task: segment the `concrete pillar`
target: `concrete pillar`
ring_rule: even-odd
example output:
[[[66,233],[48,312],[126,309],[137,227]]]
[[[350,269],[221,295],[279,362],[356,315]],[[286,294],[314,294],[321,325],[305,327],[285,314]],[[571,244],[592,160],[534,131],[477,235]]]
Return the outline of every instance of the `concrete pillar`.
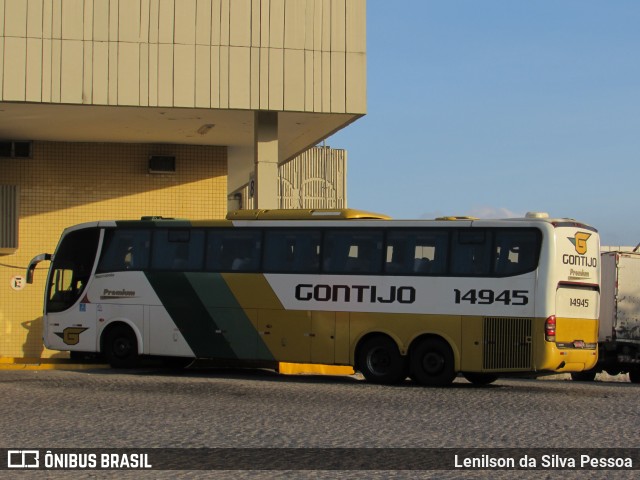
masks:
[[[278,182],[278,113],[269,111],[255,111],[254,132],[255,162],[254,164],[255,178],[254,204],[254,208],[261,209],[273,209],[279,207],[277,188]]]

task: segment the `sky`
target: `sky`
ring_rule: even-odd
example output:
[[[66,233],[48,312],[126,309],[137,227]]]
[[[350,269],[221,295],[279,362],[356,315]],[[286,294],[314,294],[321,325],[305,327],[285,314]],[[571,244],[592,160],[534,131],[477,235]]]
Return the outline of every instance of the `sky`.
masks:
[[[328,139],[327,145],[348,150],[348,207],[385,213],[395,218],[432,218],[443,215],[469,215],[484,218],[523,216],[527,211],[545,211],[553,217],[573,218],[598,228],[603,245],[637,245],[640,241],[640,0],[367,0],[367,115]]]

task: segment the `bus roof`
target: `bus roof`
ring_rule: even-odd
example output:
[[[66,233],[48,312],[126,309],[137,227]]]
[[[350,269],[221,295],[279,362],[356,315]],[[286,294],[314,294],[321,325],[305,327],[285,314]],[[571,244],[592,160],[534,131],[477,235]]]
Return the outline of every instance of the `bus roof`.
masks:
[[[158,216],[145,216],[137,220],[116,220],[91,222],[68,227],[66,232],[82,228],[137,227],[169,227],[173,228],[246,226],[263,225],[272,221],[280,226],[293,226],[300,222],[318,222],[318,224],[336,226],[345,220],[363,220],[358,226],[372,226],[381,227],[393,224],[398,227],[408,227],[429,225],[434,226],[454,225],[458,227],[504,227],[510,224],[519,227],[540,227],[545,224],[552,228],[565,227],[582,228],[597,232],[596,228],[570,218],[551,218],[546,214],[528,214],[522,218],[484,219],[462,216],[444,216],[433,219],[403,219],[393,220],[387,215],[354,209],[257,209],[255,210],[240,210],[229,212],[225,219],[191,220],[180,218],[170,218]]]
[[[341,220],[364,219],[391,220],[389,216],[382,214],[353,209],[258,209],[256,210],[238,210],[230,212],[226,215],[227,220]]]

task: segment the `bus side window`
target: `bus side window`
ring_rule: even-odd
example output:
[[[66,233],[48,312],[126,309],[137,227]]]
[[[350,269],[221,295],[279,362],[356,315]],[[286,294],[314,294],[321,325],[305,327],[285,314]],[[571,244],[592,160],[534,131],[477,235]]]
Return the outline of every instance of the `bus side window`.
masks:
[[[385,273],[393,275],[403,275],[414,274],[418,265],[415,254],[416,248],[416,232],[410,231],[392,231],[388,233],[387,242],[387,247],[385,263]]]
[[[382,254],[383,236],[382,232],[369,232],[361,230],[349,231],[327,231],[325,235],[323,268],[324,273],[352,273],[377,274],[381,272],[383,256]]]
[[[115,230],[107,231],[105,238],[105,244],[98,268],[98,273],[131,270],[142,270],[148,268],[149,264],[150,250],[150,230],[135,229],[137,230]]]
[[[203,265],[204,239],[205,235],[203,230],[161,229],[154,232],[152,267],[155,269],[165,270],[188,271],[196,271],[201,270]]]
[[[446,273],[446,264],[448,245],[448,235],[446,231],[417,230],[418,231],[392,231],[388,232],[387,255],[385,267],[387,274],[420,275],[438,275]]]
[[[495,233],[494,272],[497,276],[506,276],[522,274],[534,270],[537,266],[540,245],[538,232],[534,230],[523,230],[515,231],[500,231]]]
[[[260,265],[261,247],[261,235],[260,231],[254,230],[249,231],[229,230],[210,230],[207,238],[206,257],[206,270],[217,272],[230,272],[234,271],[243,272],[253,272],[258,271]]]
[[[313,273],[318,271],[319,267],[320,241],[321,235],[319,231],[309,230],[275,230],[266,232],[265,243],[264,272],[296,272]]]
[[[452,267],[451,274],[459,276],[478,276],[490,274],[491,265],[490,246],[490,232],[480,229],[475,229],[471,230],[454,230],[453,255]]]

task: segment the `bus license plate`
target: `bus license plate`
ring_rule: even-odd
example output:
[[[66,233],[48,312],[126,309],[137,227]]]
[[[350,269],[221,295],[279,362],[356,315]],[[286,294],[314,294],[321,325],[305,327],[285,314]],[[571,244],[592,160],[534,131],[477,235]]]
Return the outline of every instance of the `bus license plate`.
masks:
[[[581,340],[577,340],[579,341],[574,341],[573,344],[574,348],[585,348],[585,342]]]

